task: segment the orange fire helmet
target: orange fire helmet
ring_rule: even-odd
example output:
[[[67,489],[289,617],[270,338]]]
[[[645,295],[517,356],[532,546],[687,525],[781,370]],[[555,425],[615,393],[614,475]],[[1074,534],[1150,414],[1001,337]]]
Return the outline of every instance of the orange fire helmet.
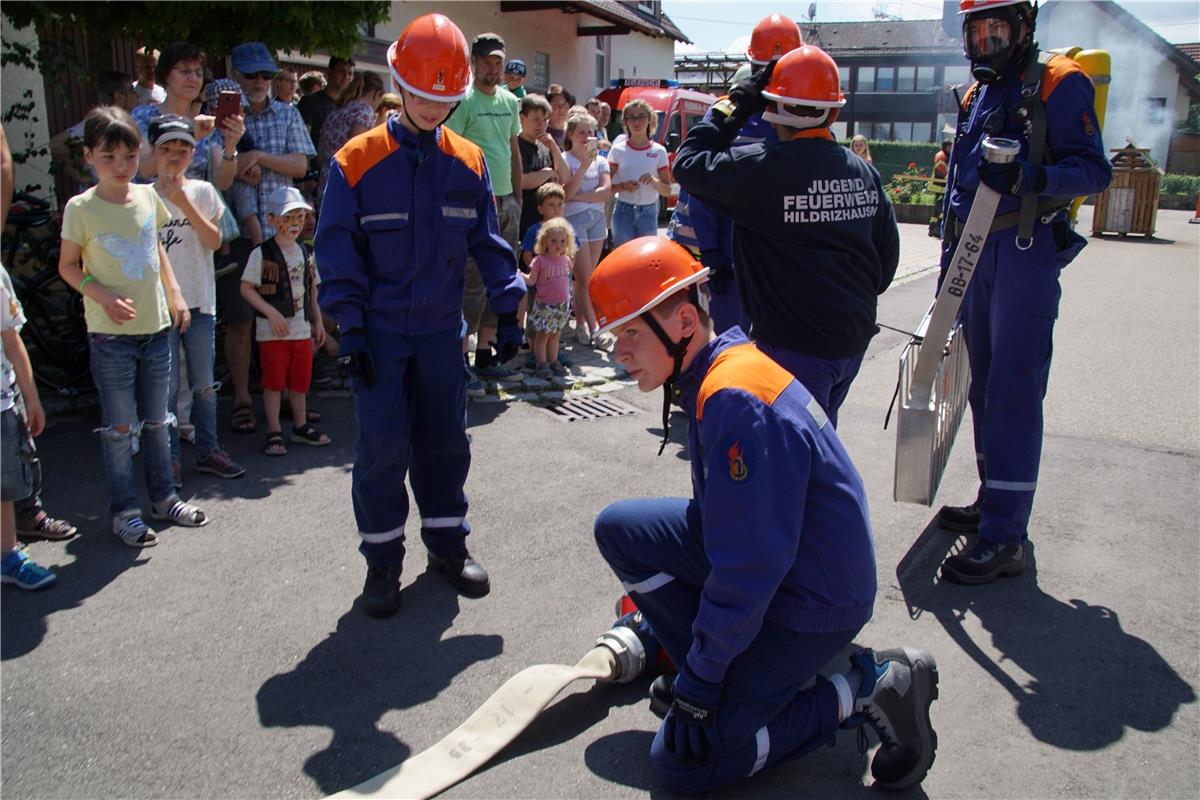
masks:
[[[393,78],[397,85],[420,97],[439,102],[457,102],[464,99],[471,81],[469,50],[467,42],[461,30],[446,15],[431,13],[419,17],[411,22],[389,48],[387,55]]]
[[[998,8],[1030,2],[1030,0],[960,0],[958,14],[962,15],[985,11],[993,10]]]
[[[776,63],[769,82],[762,92],[763,97],[775,103],[777,108],[763,111],[764,120],[798,128],[808,128],[824,125],[831,114],[847,103],[840,89],[840,79],[836,62],[822,49],[813,45],[804,45],[786,54]],[[799,106],[831,109],[822,117],[799,117],[785,111],[787,106]]]
[[[781,57],[788,52],[803,45],[803,40],[799,27],[792,19],[781,14],[772,14],[760,21],[753,29],[747,52],[748,59],[755,65],[764,65]]]
[[[651,310],[671,295],[707,278],[709,271],[684,247],[668,239],[656,236],[645,236],[622,244],[602,260],[591,276],[588,284],[589,294],[601,333],[609,331]]]

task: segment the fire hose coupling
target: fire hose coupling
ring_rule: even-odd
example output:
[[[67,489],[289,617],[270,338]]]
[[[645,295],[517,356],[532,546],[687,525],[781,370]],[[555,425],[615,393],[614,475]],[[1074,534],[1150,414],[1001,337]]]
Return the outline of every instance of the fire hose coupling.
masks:
[[[645,671],[647,660],[646,648],[635,630],[622,624],[618,624],[595,640],[597,646],[602,646],[612,651],[616,658],[616,672],[611,681],[621,683],[630,683]]]
[[[990,162],[999,164],[1012,162],[1020,153],[1020,145],[1016,140],[992,136],[985,136],[982,142],[983,154],[985,159]]]

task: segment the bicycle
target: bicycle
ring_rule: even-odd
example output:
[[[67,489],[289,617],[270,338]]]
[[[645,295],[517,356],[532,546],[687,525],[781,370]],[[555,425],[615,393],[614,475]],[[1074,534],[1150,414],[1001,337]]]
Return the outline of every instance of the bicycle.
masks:
[[[23,308],[26,323],[23,329],[35,379],[45,387],[67,398],[96,391],[90,373],[90,357],[82,296],[70,289],[58,273],[60,239],[54,227],[49,202],[24,192],[14,195],[7,222],[13,228],[4,245],[4,262],[10,269],[15,293]],[[36,237],[32,232],[47,229],[46,235]],[[27,266],[32,274],[24,274]]]

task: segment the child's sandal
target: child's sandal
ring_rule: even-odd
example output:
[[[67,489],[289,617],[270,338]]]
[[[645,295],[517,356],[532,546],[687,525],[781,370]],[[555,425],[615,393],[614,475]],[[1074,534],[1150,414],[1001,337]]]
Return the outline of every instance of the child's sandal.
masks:
[[[326,446],[331,443],[331,439],[325,434],[319,431],[311,424],[307,424],[293,428],[292,441],[319,447]]]
[[[281,456],[286,455],[287,451],[281,431],[268,432],[266,436],[266,442],[264,448],[264,454],[271,456]]]
[[[154,519],[168,521],[186,527],[201,527],[208,524],[208,520],[204,512],[198,508],[175,497],[165,511],[161,511],[153,505],[151,515]]]

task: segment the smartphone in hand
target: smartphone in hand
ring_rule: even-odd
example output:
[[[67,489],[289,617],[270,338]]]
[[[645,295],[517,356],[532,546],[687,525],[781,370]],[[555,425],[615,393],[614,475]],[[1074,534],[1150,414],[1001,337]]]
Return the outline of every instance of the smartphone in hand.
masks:
[[[599,146],[598,137],[588,137],[586,144],[587,151],[589,155],[594,157],[598,152]]]
[[[217,106],[215,112],[215,126],[217,130],[220,130],[226,118],[239,114],[241,110],[241,93],[234,91],[220,91],[218,97]]]

